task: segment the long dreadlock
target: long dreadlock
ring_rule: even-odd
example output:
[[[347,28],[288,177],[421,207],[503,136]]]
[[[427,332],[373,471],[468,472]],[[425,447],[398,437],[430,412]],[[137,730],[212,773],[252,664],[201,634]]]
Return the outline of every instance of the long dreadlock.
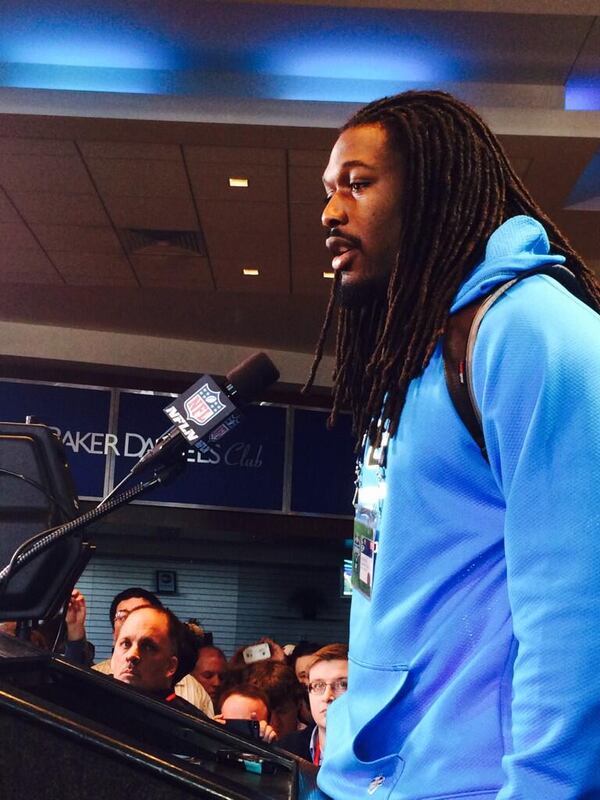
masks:
[[[372,443],[377,441],[383,426],[393,435],[397,429],[410,381],[423,372],[446,328],[450,306],[462,282],[483,255],[487,241],[496,228],[513,215],[526,214],[544,224],[553,252],[563,255],[591,304],[600,308],[600,287],[594,276],[555,225],[535,203],[510,164],[497,138],[473,110],[447,93],[433,91],[412,91],[374,101],[356,113],[341,130],[372,124],[383,125],[393,146],[401,152],[405,167],[404,218],[411,222],[401,226],[399,251],[385,297],[360,308],[339,308],[336,347],[336,365],[333,376],[333,406],[329,424],[334,424],[339,410],[346,405],[353,413],[353,433],[358,437],[367,432]],[[312,386],[333,314],[339,279],[335,280],[306,390]]]

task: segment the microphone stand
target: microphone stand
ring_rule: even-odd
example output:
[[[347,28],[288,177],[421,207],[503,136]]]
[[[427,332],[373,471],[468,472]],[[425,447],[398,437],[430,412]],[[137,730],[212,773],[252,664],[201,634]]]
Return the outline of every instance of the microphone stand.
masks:
[[[151,479],[139,482],[115,497],[108,497],[97,506],[76,518],[68,522],[35,535],[21,544],[14,553],[9,563],[0,572],[0,597],[11,576],[37,555],[45,550],[58,540],[75,532],[111,513],[118,508],[130,502],[149,490],[157,486],[165,484],[181,473],[187,464],[181,459],[171,464],[158,466],[155,470]]]

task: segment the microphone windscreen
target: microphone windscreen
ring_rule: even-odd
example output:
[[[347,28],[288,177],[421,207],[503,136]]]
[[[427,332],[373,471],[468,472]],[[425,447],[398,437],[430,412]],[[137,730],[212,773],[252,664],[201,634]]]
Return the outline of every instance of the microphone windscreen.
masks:
[[[246,402],[250,402],[260,396],[265,390],[279,379],[280,373],[268,356],[263,352],[259,352],[250,356],[234,368],[226,377],[227,381],[232,384],[240,395]]]

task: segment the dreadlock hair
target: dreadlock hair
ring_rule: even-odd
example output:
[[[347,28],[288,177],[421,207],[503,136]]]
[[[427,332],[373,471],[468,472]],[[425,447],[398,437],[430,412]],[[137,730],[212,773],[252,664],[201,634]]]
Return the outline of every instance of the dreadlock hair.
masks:
[[[353,413],[353,431],[358,440],[366,431],[371,442],[377,445],[383,429],[395,434],[410,381],[423,372],[446,328],[450,306],[462,282],[482,257],[487,241],[496,228],[512,216],[526,214],[544,224],[553,252],[565,256],[569,269],[575,274],[590,305],[600,308],[600,284],[558,229],[534,201],[511,166],[497,138],[473,110],[447,93],[436,91],[410,91],[370,103],[354,115],[340,131],[364,125],[380,125],[386,130],[390,144],[401,153],[404,164],[403,218],[411,222],[404,225],[399,217],[399,250],[385,296],[360,307],[339,309],[336,345],[336,364],[333,376],[333,407],[328,424],[333,425],[341,407],[348,406]],[[336,276],[306,390],[312,385],[332,318],[340,276]]]

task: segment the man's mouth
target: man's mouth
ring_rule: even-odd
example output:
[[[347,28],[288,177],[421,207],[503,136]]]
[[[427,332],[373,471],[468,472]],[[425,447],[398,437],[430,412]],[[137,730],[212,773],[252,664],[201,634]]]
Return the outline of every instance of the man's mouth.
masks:
[[[135,669],[131,668],[126,668],[121,674],[125,676],[129,676],[129,677],[137,675],[137,671]]]
[[[326,240],[326,247],[332,255],[332,267],[335,271],[348,269],[359,247],[359,241],[351,237],[346,237],[335,235],[330,235]]]

